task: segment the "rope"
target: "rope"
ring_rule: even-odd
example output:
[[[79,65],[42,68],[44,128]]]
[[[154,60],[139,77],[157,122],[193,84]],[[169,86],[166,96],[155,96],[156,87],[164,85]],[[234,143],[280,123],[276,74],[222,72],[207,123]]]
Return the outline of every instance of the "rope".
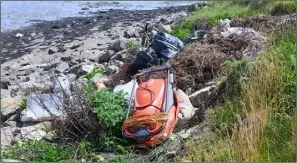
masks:
[[[135,127],[138,126],[146,124],[164,124],[164,122],[168,120],[168,113],[161,112],[161,113],[154,115],[148,115],[150,114],[144,115],[146,114],[136,116],[132,116],[126,119],[122,127],[123,130],[127,128]]]

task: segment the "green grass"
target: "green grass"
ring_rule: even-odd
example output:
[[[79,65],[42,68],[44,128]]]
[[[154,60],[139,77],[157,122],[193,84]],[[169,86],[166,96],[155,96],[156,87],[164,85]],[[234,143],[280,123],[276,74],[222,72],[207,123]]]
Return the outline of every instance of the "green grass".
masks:
[[[185,39],[186,36],[190,34],[194,29],[198,29],[205,28],[212,26],[219,23],[220,19],[243,17],[260,14],[267,14],[269,13],[265,6],[261,8],[254,8],[249,4],[239,4],[228,1],[217,1],[209,4],[207,8],[199,8],[195,11],[190,14],[184,21],[177,25],[173,27],[172,28],[172,34],[180,38],[181,39]]]
[[[296,13],[296,1],[278,1],[274,3],[271,13],[272,15],[283,14]]]
[[[289,28],[288,30],[278,31],[272,36],[268,50],[262,54],[256,64],[249,65],[247,72],[249,79],[248,81],[240,84],[241,91],[239,96],[231,98],[224,103],[215,107],[214,110],[207,113],[207,122],[214,130],[201,138],[201,141],[188,140],[185,147],[186,151],[184,159],[197,162],[206,161],[267,162],[273,161],[278,162],[296,162],[296,126],[295,122],[296,110],[296,45],[295,37],[296,33],[295,28]]]

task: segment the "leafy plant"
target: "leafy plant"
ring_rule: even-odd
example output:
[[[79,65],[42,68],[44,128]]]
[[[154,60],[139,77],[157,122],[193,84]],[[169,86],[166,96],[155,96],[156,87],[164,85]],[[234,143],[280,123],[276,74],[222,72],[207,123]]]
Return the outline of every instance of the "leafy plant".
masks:
[[[85,78],[87,78],[89,80],[95,76],[97,74],[103,74],[104,73],[104,69],[98,68],[93,69],[91,72],[90,72],[86,74],[85,73]]]
[[[132,48],[136,47],[136,44],[132,41],[127,41],[126,46],[128,48]]]
[[[21,99],[20,108],[22,110],[26,109],[27,101],[27,99],[25,97]]]

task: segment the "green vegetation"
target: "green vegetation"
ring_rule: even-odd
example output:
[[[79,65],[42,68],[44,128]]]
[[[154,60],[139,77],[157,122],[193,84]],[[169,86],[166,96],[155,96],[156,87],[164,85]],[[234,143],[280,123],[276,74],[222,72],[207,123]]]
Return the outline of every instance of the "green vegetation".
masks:
[[[90,72],[86,74],[85,73],[85,78],[89,80],[95,76],[97,74],[103,74],[104,73],[104,69],[98,68],[93,69],[91,72]]]
[[[136,44],[132,41],[127,41],[126,46],[128,48],[132,48],[136,47]]]
[[[204,29],[219,23],[220,19],[232,18],[241,17],[245,17],[253,15],[262,14],[267,14],[268,12],[265,6],[261,8],[255,8],[250,4],[244,4],[246,5],[231,2],[231,1],[217,1],[210,3],[207,8],[200,8],[193,12],[180,24],[176,26],[172,27],[172,34],[180,38],[181,39],[185,39],[186,36],[191,34],[191,32],[195,29]]]
[[[241,92],[239,97],[229,99],[229,101],[215,107],[213,112],[208,111],[208,123],[215,131],[204,135],[201,141],[189,140],[186,144],[186,151],[185,159],[197,162],[200,161],[244,161],[249,162],[257,161],[264,162],[275,161],[279,162],[290,161],[296,161],[296,127],[295,123],[296,107],[296,59],[295,55],[296,51],[296,45],[295,36],[296,32],[294,28],[289,29],[275,34],[272,38],[270,48],[261,56],[256,64],[249,66],[247,72],[249,79],[247,82],[240,84]]]
[[[26,109],[27,101],[26,97],[23,97],[21,100],[20,109],[22,110]]]
[[[279,1],[275,2],[275,3],[271,12],[272,15],[283,14],[296,13],[296,1]]]

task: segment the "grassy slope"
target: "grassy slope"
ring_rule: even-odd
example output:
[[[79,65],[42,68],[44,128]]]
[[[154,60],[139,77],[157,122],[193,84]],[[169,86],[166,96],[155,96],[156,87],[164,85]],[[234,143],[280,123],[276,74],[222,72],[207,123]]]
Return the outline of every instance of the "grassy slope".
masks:
[[[207,116],[209,125],[214,129],[214,132],[203,134],[201,141],[193,140],[188,140],[185,146],[186,154],[183,159],[189,160],[197,162],[202,161],[296,161],[296,135],[295,131],[296,127],[295,123],[296,107],[296,39],[295,37],[296,33],[295,29],[291,28],[290,29],[276,33],[272,36],[268,50],[262,54],[257,63],[249,66],[247,73],[249,77],[248,81],[240,84],[241,92],[239,97],[233,98],[209,111]],[[194,14],[198,16],[213,12],[213,14],[209,15],[211,21],[226,17],[219,16],[224,13],[216,14],[216,8],[210,8],[209,12],[208,9],[197,10]],[[235,7],[225,8],[224,12],[228,13],[235,16],[245,16],[250,7],[245,7],[241,10]],[[191,16],[185,21],[193,20],[196,16]],[[284,3],[277,2],[278,7]],[[224,8],[224,5],[217,7]]]

